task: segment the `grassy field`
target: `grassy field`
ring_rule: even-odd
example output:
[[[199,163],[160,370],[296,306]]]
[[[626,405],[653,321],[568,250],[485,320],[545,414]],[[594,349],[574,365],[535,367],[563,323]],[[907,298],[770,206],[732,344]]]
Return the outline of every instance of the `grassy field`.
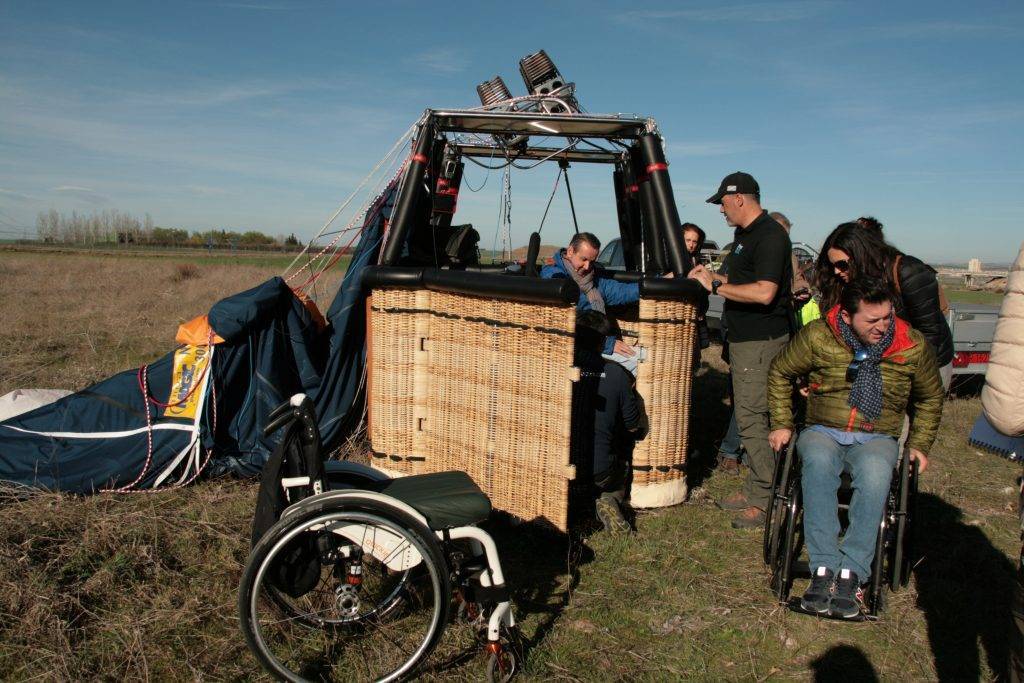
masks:
[[[950,301],[954,303],[1000,305],[1003,298],[1003,294],[998,292],[993,292],[981,290],[969,290],[961,288],[955,288],[949,287],[945,289]]]
[[[728,515],[714,508],[712,500],[739,489],[740,479],[710,473],[684,505],[639,515],[637,535],[625,538],[590,532],[566,538],[496,520],[491,526],[503,555],[528,647],[527,680],[809,679],[992,680],[1002,671],[1009,631],[1009,596],[1017,539],[1014,484],[1021,468],[967,446],[964,438],[981,407],[977,397],[949,400],[931,465],[922,482],[921,518],[922,554],[908,590],[888,595],[888,607],[879,623],[843,624],[796,615],[772,602],[760,558],[760,533],[731,531]],[[48,494],[0,499],[0,662],[5,678],[208,680],[264,678],[240,637],[235,604],[256,493],[255,483],[219,480],[177,491],[146,495],[76,497]],[[177,324],[207,310],[220,297],[250,287],[279,272],[278,264],[201,263],[196,277],[180,278],[177,260],[0,253],[0,395],[17,387],[78,388],[158,357],[171,348]],[[694,417],[695,473],[705,475],[728,414],[724,367],[712,346],[698,375]],[[485,658],[468,655],[469,634],[454,627],[431,663],[428,679],[481,680]],[[321,292],[327,294],[339,279],[334,273]]]

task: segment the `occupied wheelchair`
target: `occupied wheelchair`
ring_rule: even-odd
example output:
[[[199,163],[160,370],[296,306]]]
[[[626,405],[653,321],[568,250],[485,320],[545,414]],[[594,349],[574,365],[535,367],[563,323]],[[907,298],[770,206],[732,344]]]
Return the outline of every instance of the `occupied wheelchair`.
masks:
[[[254,544],[240,582],[238,604],[241,626],[248,645],[268,672],[286,680],[401,680],[416,674],[436,647],[452,616],[453,593],[458,604],[457,615],[470,621],[488,654],[487,680],[509,681],[521,666],[522,652],[496,545],[489,534],[474,525],[490,516],[490,501],[465,472],[445,472],[387,480],[371,469],[345,462],[323,462],[313,402],[300,393],[273,412],[265,433],[286,429],[282,441],[265,468],[253,528]]]
[[[770,587],[778,601],[801,613],[799,597],[789,598],[794,578],[810,579],[811,571],[806,560],[800,559],[803,548],[803,510],[800,460],[796,452],[796,437],[795,433],[789,444],[777,457],[771,499],[767,510],[763,542],[763,558],[770,571]],[[916,516],[918,485],[917,463],[904,454],[894,470],[887,501],[880,524],[872,563],[870,584],[865,594],[866,613],[860,618],[876,619],[884,606],[883,589],[886,585],[893,593],[908,585],[912,566],[914,542],[913,523]],[[847,523],[844,514],[848,509],[852,490],[849,474],[844,472],[841,477],[838,501],[843,531]]]

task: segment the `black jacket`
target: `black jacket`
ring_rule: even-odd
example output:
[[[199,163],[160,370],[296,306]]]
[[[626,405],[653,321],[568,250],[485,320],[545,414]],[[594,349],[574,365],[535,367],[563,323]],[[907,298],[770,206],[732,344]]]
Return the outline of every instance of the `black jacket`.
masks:
[[[915,257],[904,254],[899,260],[897,285],[900,295],[897,305],[897,314],[922,333],[934,350],[939,368],[952,362],[954,352],[952,334],[946,319],[940,308],[939,297],[939,288],[935,270]]]

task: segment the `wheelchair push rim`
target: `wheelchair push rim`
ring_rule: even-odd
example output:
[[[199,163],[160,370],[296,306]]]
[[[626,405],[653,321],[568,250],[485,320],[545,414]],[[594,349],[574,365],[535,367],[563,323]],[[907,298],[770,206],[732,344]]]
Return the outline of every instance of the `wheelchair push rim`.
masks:
[[[412,674],[434,649],[447,621],[450,591],[446,566],[435,539],[419,522],[399,510],[382,509],[316,509],[280,520],[253,550],[243,576],[239,597],[242,630],[250,647],[265,668],[285,680],[347,680],[386,681],[397,680]],[[317,549],[315,586],[295,598],[278,583],[276,568],[287,561],[289,549],[306,542],[315,542]],[[395,558],[407,557],[405,564]]]

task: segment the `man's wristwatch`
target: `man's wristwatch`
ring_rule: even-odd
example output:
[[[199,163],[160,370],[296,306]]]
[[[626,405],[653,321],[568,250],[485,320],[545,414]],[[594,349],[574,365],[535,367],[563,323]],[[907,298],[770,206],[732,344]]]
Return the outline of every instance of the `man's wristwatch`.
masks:
[[[711,294],[717,294],[719,287],[724,283],[719,279],[713,279],[711,283]]]

